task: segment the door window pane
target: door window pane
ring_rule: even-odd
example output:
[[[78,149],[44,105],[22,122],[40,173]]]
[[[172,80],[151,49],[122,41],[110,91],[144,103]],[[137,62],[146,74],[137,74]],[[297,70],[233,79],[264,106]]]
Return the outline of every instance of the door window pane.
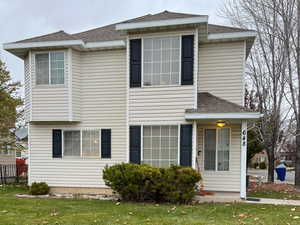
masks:
[[[205,147],[204,158],[204,166],[205,170],[215,170],[216,160],[216,129],[205,129],[205,136],[204,134],[205,141],[204,139],[205,143],[204,149]]]
[[[223,128],[218,130],[218,171],[228,171],[229,169],[229,147],[230,143],[229,142],[230,136],[230,132],[229,128]]]

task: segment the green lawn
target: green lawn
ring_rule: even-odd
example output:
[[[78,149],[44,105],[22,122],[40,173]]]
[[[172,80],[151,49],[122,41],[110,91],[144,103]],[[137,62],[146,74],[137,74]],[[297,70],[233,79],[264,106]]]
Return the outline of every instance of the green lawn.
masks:
[[[14,194],[27,192],[25,188],[0,187],[0,224],[31,224],[62,224],[66,225],[70,224],[74,225],[78,224],[82,225],[87,224],[155,224],[159,225],[168,224],[172,225],[179,224],[185,224],[189,225],[196,224],[220,224],[224,225],[229,224],[300,224],[300,218],[294,217],[300,214],[300,207],[282,206],[247,204],[200,204],[193,206],[186,205],[173,207],[175,205],[162,205],[135,203],[122,203],[118,205],[114,202],[109,201],[89,200],[74,200],[52,199],[23,199],[14,197]]]

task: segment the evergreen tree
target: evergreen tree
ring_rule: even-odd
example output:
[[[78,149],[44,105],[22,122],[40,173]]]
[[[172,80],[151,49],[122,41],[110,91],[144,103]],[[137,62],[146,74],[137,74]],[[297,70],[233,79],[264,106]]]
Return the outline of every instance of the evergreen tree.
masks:
[[[18,110],[17,112],[17,107],[22,105],[22,101],[19,95],[18,91],[20,87],[20,82],[13,82],[11,78],[10,74],[5,65],[5,63],[0,60],[0,151],[5,150],[8,145],[14,146],[15,140],[14,134],[14,130],[16,126],[16,122],[19,115]]]

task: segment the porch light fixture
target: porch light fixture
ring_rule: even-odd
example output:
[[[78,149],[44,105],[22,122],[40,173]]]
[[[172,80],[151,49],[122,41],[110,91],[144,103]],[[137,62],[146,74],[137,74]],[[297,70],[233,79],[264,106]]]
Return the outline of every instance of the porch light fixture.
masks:
[[[222,120],[218,120],[216,123],[217,126],[222,128],[223,127],[226,125],[226,121]]]

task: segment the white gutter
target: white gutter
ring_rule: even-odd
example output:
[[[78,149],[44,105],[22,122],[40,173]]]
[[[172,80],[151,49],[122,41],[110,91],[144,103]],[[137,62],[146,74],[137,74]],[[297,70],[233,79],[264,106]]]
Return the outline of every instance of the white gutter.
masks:
[[[264,115],[260,113],[255,113],[247,112],[249,113],[244,112],[246,113],[186,113],[185,115],[185,119],[258,119],[262,117]]]
[[[257,33],[254,31],[248,31],[244,32],[240,32],[224,33],[208,34],[208,40],[225,39],[239,38],[254,37],[252,38],[256,37]]]
[[[64,41],[53,41],[37,42],[19,43],[7,43],[3,44],[3,48],[6,50],[17,49],[23,49],[41,47],[51,47],[64,46],[83,45],[84,45],[84,42],[81,40],[66,40]]]
[[[121,40],[115,40],[117,41],[112,41],[96,42],[90,42],[86,43],[84,47],[87,48],[98,48],[113,47],[117,47],[124,46],[125,48],[125,41]]]
[[[8,50],[21,49],[25,49],[43,47],[54,47],[65,46],[63,47],[79,46],[83,48],[98,48],[119,47],[125,47],[125,43],[123,40],[113,41],[93,42],[84,43],[82,40],[68,40],[64,41],[58,41],[42,42],[38,42],[18,43],[7,43],[3,44],[3,49]]]
[[[180,25],[187,24],[200,23],[204,22],[208,22],[208,16],[200,16],[198,17],[194,17],[175,19],[161,20],[144,22],[126,23],[117,24],[116,26],[116,30],[127,30],[141,28],[157,27],[162,26]]]

